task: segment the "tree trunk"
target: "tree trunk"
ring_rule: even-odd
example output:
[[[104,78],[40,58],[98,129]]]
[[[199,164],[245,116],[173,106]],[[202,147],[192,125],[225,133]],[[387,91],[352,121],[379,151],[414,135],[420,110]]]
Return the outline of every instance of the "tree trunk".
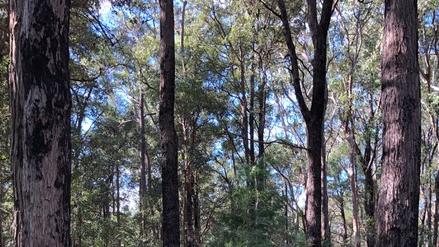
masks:
[[[434,247],[438,247],[438,236],[439,210],[439,173],[437,173],[435,177],[435,212],[433,226],[433,245]]]
[[[12,161],[14,181],[15,207],[15,232],[16,246],[70,246],[70,208],[71,154],[70,123],[71,101],[69,78],[69,52],[68,41],[70,1],[63,0],[57,1],[37,0],[20,1],[10,0],[10,48],[11,60],[9,77],[10,85],[12,116]]]
[[[321,177],[322,181],[322,216],[323,223],[322,227],[323,245],[327,247],[331,246],[331,235],[329,219],[328,198],[327,177],[327,172],[326,151],[326,145],[327,144],[323,143],[322,152],[322,173]]]
[[[386,246],[411,247],[417,245],[418,235],[418,216],[420,173],[421,112],[420,103],[420,86],[418,69],[417,0],[400,1],[394,0],[385,0],[385,22],[382,59],[382,102],[384,126],[383,137],[382,173],[380,183],[379,197],[377,207],[377,246]]]
[[[4,194],[3,183],[0,178],[0,247],[5,247],[4,243],[3,232],[3,226],[4,218],[2,209],[3,205],[4,196],[2,195]]]
[[[249,132],[248,107],[246,88],[245,71],[244,57],[242,49],[242,47],[240,47],[240,85],[241,97],[240,101],[241,113],[242,120],[241,118],[241,133],[242,137],[246,163],[249,164],[250,162],[250,157],[249,136]]]
[[[177,154],[178,144],[174,121],[175,82],[175,56],[174,33],[174,25],[173,0],[159,0],[160,10],[160,68],[161,72],[160,85],[159,121],[160,133],[161,156],[162,179],[162,202],[163,206],[162,213],[162,232],[163,246],[170,247],[176,247],[180,246],[179,202],[178,189],[178,159]]]
[[[120,166],[118,163],[116,166],[116,207],[116,220],[119,231],[121,231],[121,227],[120,214],[121,216],[120,208],[121,204],[120,203],[120,175],[121,177],[120,170]],[[121,237],[118,234],[117,239],[117,246],[121,247],[122,245]]]
[[[375,199],[374,194],[375,188],[372,169],[373,168],[369,167],[364,170],[365,178],[364,186],[365,186],[364,190],[365,190],[364,194],[365,198],[364,201],[364,205],[366,217],[366,238],[367,246],[370,247],[374,247],[375,243],[375,225],[374,221],[375,205]]]
[[[359,247],[361,238],[360,237],[360,223],[359,210],[358,199],[356,167],[357,159],[357,154],[355,149],[356,143],[355,143],[353,126],[349,127],[349,123],[347,120],[345,123],[345,136],[349,142],[350,152],[350,166],[348,169],[348,173],[350,184],[352,195],[352,226],[353,232],[352,230],[353,247]],[[350,116],[350,112],[348,115]]]
[[[147,166],[150,166],[148,157],[147,156],[146,142],[145,131],[145,124],[144,101],[144,96],[143,89],[141,89],[139,106],[140,110],[140,133],[141,145],[140,149],[141,153],[140,158],[141,163],[140,172],[139,200],[140,220],[140,232],[143,239],[146,235],[147,220],[146,211],[146,203],[147,205],[146,199],[147,187],[146,174]],[[150,181],[147,182],[150,183]]]
[[[343,242],[346,243],[347,243],[348,235],[347,229],[347,225],[345,213],[344,206],[344,196],[345,195],[341,194],[340,199],[340,210],[343,226],[343,233],[342,238],[343,236]]]
[[[321,159],[323,139],[324,134],[323,129],[327,100],[327,83],[326,79],[327,65],[327,38],[334,0],[323,0],[320,18],[318,18],[316,0],[307,0],[308,14],[308,24],[310,28],[314,49],[314,58],[312,62],[313,71],[312,76],[313,87],[312,92],[311,108],[309,109],[304,98],[301,87],[298,60],[294,43],[292,39],[290,26],[284,0],[277,0],[284,32],[284,37],[289,52],[289,56],[291,63],[291,73],[296,96],[299,107],[306,124],[307,134],[307,148],[308,160],[306,190],[307,199],[305,208],[306,210],[306,227],[307,241],[310,246],[321,246],[321,242],[322,238],[321,233],[321,194],[322,189],[321,184],[321,172],[322,164]]]
[[[194,247],[196,243],[195,239],[194,224],[194,179],[192,165],[192,160],[191,149],[194,144],[192,141],[191,136],[195,135],[195,126],[190,126],[195,123],[191,116],[187,118],[183,118],[183,122],[182,126],[183,132],[184,174],[184,207],[183,215],[184,237],[184,247]]]

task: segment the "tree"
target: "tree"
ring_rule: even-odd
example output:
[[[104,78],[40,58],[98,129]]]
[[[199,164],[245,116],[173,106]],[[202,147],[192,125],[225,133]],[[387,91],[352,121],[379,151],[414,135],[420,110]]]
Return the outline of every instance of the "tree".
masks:
[[[317,5],[316,1],[311,0],[307,1],[308,13],[308,22],[311,32],[312,41],[314,49],[314,58],[312,64],[313,71],[312,76],[313,87],[312,92],[311,107],[308,109],[301,87],[301,83],[299,63],[295,46],[292,39],[292,34],[289,22],[288,14],[283,0],[278,0],[278,6],[280,10],[280,14],[276,14],[282,21],[285,41],[288,49],[291,66],[291,73],[296,96],[301,113],[305,121],[307,132],[307,146],[308,162],[306,188],[307,193],[306,206],[306,230],[308,242],[310,246],[321,246],[321,231],[322,195],[321,177],[322,169],[322,154],[324,126],[324,118],[327,102],[327,82],[326,78],[327,66],[327,37],[331,18],[333,10],[333,0],[327,0],[323,1],[320,17],[318,19]]]
[[[70,246],[70,169],[71,165],[70,122],[71,101],[68,64],[69,60],[68,34],[69,30],[69,15],[70,1],[63,1],[34,0],[30,1],[10,1],[10,20],[11,42],[10,47],[11,61],[9,78],[10,82],[12,115],[12,160],[14,183],[16,222],[15,228],[16,246]]]
[[[418,237],[418,218],[420,161],[421,119],[419,69],[418,61],[417,0],[405,1],[386,0],[385,5],[385,13],[383,47],[381,66],[382,99],[383,119],[384,123],[383,136],[382,173],[380,180],[380,184],[376,218],[377,222],[377,246],[416,246]]]
[[[163,246],[175,247],[180,245],[180,237],[178,183],[178,163],[177,156],[178,144],[174,121],[175,80],[175,62],[174,25],[173,0],[160,0],[160,61],[160,96],[159,115],[160,137],[160,142],[162,154],[161,166],[162,170],[162,198],[163,202],[162,221],[162,232]]]

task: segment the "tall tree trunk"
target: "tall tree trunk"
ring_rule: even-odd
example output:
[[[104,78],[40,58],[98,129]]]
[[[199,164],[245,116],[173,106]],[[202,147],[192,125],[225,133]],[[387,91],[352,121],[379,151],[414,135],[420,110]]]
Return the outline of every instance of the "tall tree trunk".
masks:
[[[346,243],[347,243],[348,235],[347,229],[347,225],[345,213],[344,206],[344,197],[343,192],[340,196],[340,210],[343,226],[343,233],[342,238],[343,236],[343,242]]]
[[[140,158],[141,165],[140,170],[140,175],[139,198],[140,222],[140,232],[143,239],[146,236],[147,218],[146,214],[147,208],[146,209],[147,200],[146,196],[147,192],[147,185],[146,176],[147,166],[150,166],[148,157],[147,153],[145,131],[145,124],[144,101],[144,95],[143,90],[141,87],[139,107],[140,111],[140,137],[141,141],[140,150],[141,153]],[[150,181],[147,182],[150,183]]]
[[[256,76],[253,68],[252,74],[250,80],[250,96],[249,117],[249,126],[250,146],[250,163],[253,167],[254,166],[256,165],[255,144],[254,132],[255,132],[255,92]],[[257,186],[259,186],[258,179],[257,182]],[[259,174],[256,176],[259,177]]]
[[[307,241],[310,246],[321,246],[321,198],[322,194],[321,177],[322,164],[321,159],[324,131],[323,133],[324,118],[327,100],[327,83],[326,78],[327,64],[327,38],[329,26],[333,8],[334,0],[323,0],[320,17],[318,19],[316,0],[307,0],[308,14],[308,23],[314,48],[314,58],[312,62],[312,66],[313,70],[312,77],[313,84],[311,106],[309,110],[304,98],[301,87],[298,60],[294,43],[292,39],[290,26],[284,0],[277,0],[284,32],[284,36],[289,53],[291,64],[291,71],[294,88],[299,107],[306,124],[307,134],[307,145],[308,165],[307,170],[306,193],[307,197],[305,209],[306,209],[306,227]]]
[[[384,122],[383,137],[382,172],[381,176],[376,218],[377,224],[377,246],[388,246],[411,247],[417,245],[418,237],[418,216],[420,173],[421,112],[420,103],[420,90],[418,57],[417,10],[417,0],[400,1],[394,0],[385,0],[385,22],[382,59],[382,90],[383,118]]]
[[[241,133],[242,137],[246,163],[249,164],[250,162],[250,157],[249,136],[249,132],[248,107],[246,88],[245,69],[244,56],[241,45],[240,48],[240,85],[241,97],[240,101],[241,113],[242,120],[241,118]]]
[[[15,232],[16,246],[70,246],[70,208],[71,152],[70,124],[71,102],[69,79],[69,52],[68,41],[70,1],[66,0],[55,1],[43,0],[32,0],[24,1],[10,0],[10,47],[11,61],[9,74],[12,114],[12,161],[14,181],[15,207]]]
[[[121,200],[120,195],[120,178],[121,176],[120,171],[120,167],[118,163],[116,166],[116,220],[119,230],[121,230],[121,222],[120,218],[121,214],[120,209],[121,204],[120,201]],[[120,238],[120,236],[118,236],[118,245],[116,246],[122,246],[122,242]]]
[[[201,224],[200,219],[201,221],[200,208],[198,186],[197,187],[198,181],[198,173],[195,173],[194,178],[194,188],[195,192],[194,199],[194,220],[195,240],[195,246],[200,246],[201,244]]]
[[[191,150],[194,144],[191,137],[195,134],[195,126],[190,126],[193,124],[195,125],[195,121],[192,117],[188,117],[183,119],[182,130],[183,128],[184,169],[184,207],[183,215],[184,237],[184,246],[189,247],[194,247],[196,243],[195,239],[194,224],[194,178],[192,166],[192,159]]]
[[[354,139],[352,130],[347,129],[347,137],[349,141],[351,149],[350,150],[350,166],[348,170],[349,177],[352,194],[352,215],[353,233],[352,231],[353,239],[353,247],[360,247],[361,242],[360,233],[360,219],[359,215],[358,194],[357,188],[356,161],[356,153],[354,147]]]
[[[162,202],[163,206],[162,213],[162,232],[163,246],[170,247],[176,247],[180,246],[179,202],[178,189],[178,156],[177,158],[178,144],[174,121],[175,82],[175,56],[174,33],[174,21],[173,0],[159,0],[160,10],[160,68],[161,72],[160,85],[159,121],[160,133],[160,141],[162,156],[161,162],[162,174]]]

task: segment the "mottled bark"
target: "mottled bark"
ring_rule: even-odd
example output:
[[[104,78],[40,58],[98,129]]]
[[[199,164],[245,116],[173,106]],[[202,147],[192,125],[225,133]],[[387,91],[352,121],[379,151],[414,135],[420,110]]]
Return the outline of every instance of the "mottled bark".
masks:
[[[69,71],[68,67],[69,57],[68,45],[69,13],[70,1],[66,0],[55,1],[45,0],[34,0],[22,1],[10,0],[10,49],[11,61],[9,74],[12,115],[12,161],[14,181],[15,209],[15,232],[16,246],[70,246],[70,188],[71,152],[70,125],[71,99],[69,83]]]
[[[413,247],[417,245],[418,235],[418,221],[420,158],[421,123],[420,88],[418,63],[417,4],[416,0],[399,1],[395,0],[385,0],[385,22],[382,58],[382,103],[384,127],[383,132],[382,174],[381,176],[376,218],[377,224],[377,246]]]
[[[173,0],[159,0],[160,10],[160,68],[161,72],[160,81],[159,125],[160,131],[160,141],[162,156],[161,161],[162,183],[162,202],[163,206],[162,213],[162,234],[163,246],[170,247],[176,247],[180,246],[179,202],[178,190],[179,186],[178,181],[178,159],[177,154],[178,144],[174,121],[175,83],[175,56],[174,33],[174,21]]]

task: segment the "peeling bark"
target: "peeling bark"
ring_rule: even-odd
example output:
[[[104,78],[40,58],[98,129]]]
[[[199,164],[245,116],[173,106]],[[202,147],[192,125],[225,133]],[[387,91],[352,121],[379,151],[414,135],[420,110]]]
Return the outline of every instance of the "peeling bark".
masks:
[[[70,127],[71,101],[68,64],[69,60],[68,41],[69,13],[70,1],[66,0],[55,1],[47,0],[34,0],[22,1],[10,0],[10,50],[11,60],[9,76],[11,94],[12,122],[12,161],[14,181],[15,207],[15,232],[16,246],[70,246],[70,210],[71,150]]]

